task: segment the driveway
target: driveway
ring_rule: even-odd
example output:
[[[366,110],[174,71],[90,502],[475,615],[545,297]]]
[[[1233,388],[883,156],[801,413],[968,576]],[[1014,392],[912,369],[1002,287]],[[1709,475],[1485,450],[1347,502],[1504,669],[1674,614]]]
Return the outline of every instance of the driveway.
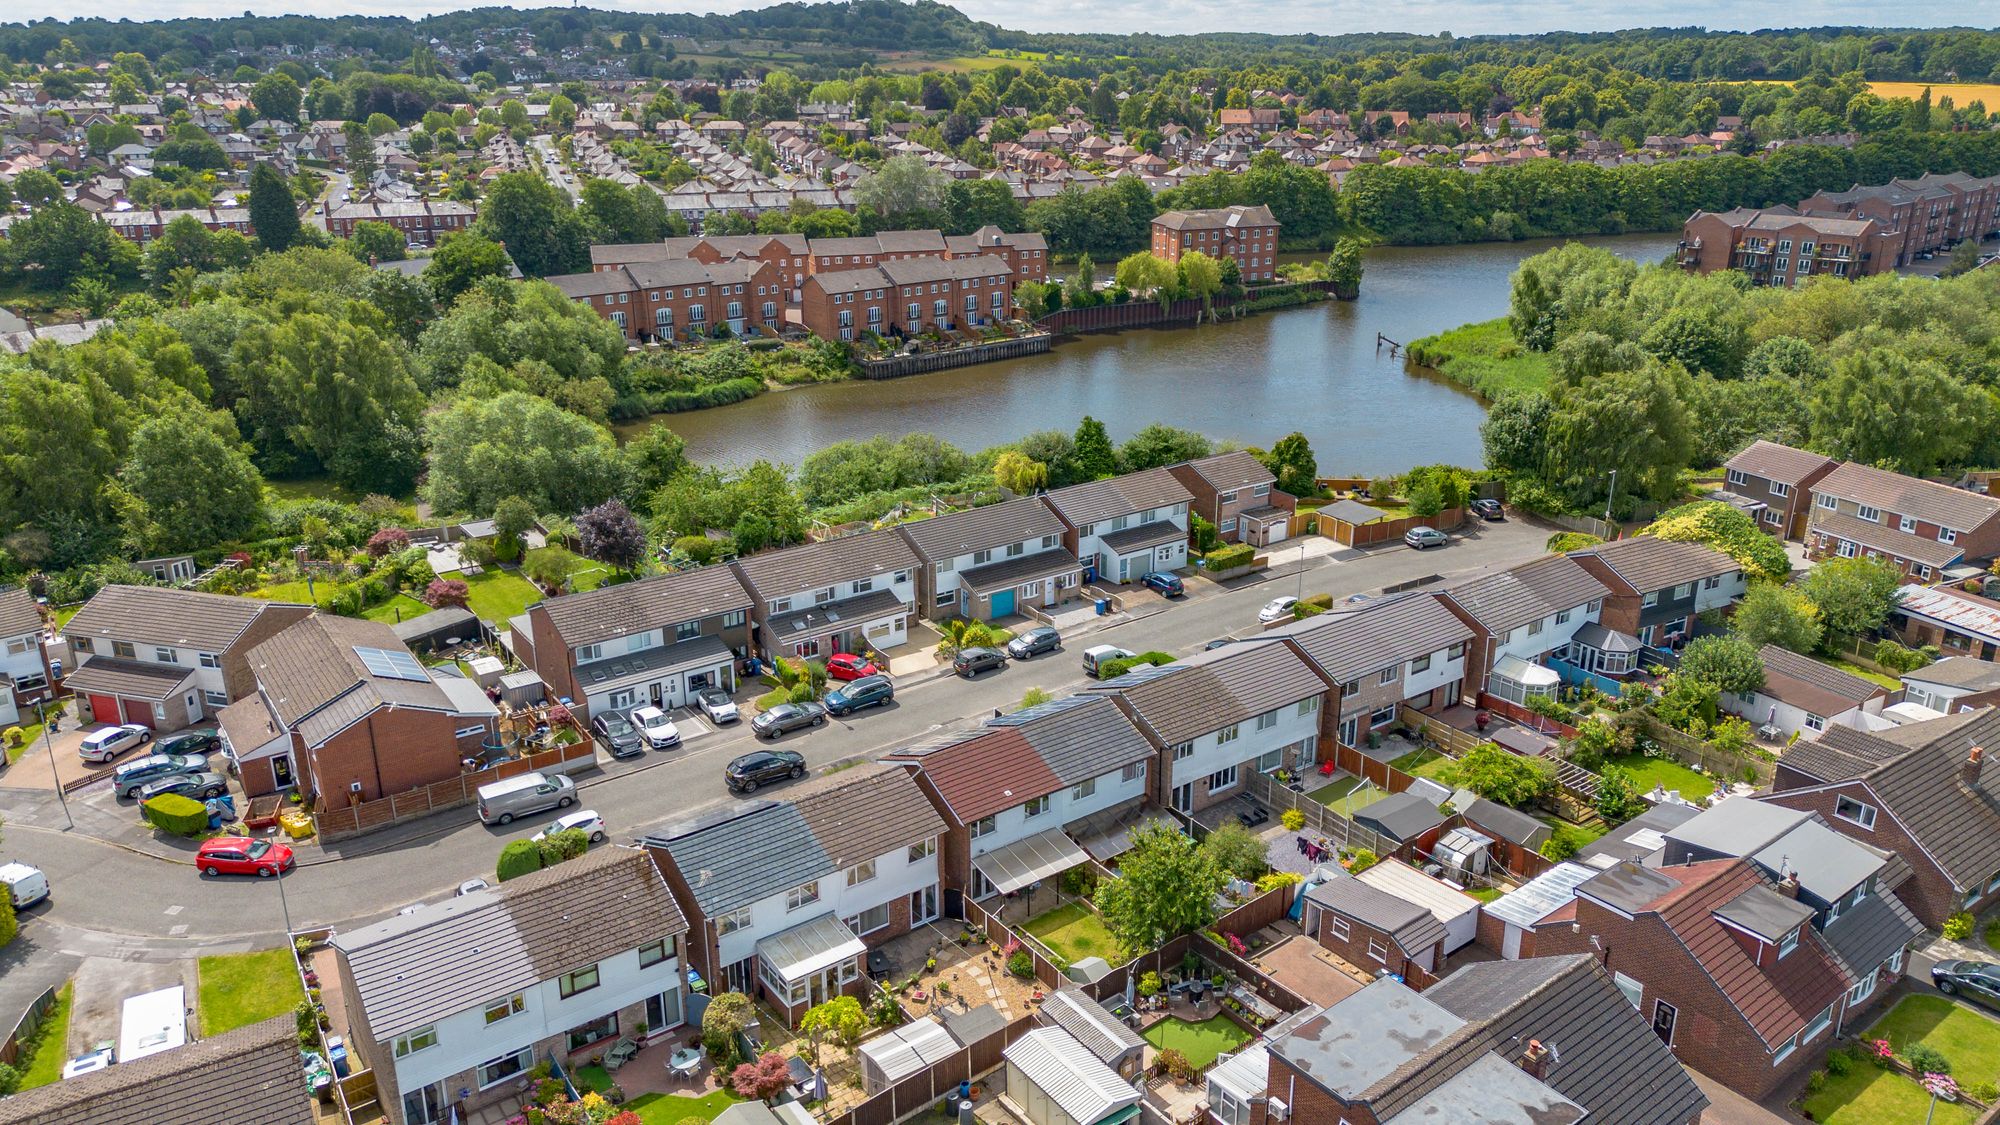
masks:
[[[84,957],[75,970],[71,1021],[66,1058],[75,1056],[94,1044],[118,1038],[124,999],[178,985],[184,987],[186,1007],[191,1016],[197,1001],[196,959],[188,956],[165,961],[135,961],[103,956]]]

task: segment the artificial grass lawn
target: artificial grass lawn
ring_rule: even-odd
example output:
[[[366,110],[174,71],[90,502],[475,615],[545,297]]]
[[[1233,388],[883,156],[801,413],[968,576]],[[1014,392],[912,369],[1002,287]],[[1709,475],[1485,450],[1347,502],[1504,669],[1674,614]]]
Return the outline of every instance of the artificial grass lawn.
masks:
[[[389,600],[363,610],[361,616],[366,620],[393,625],[430,612],[431,607],[406,594],[398,593]]]
[[[57,994],[55,1003],[44,1017],[44,1023],[37,1029],[36,1046],[31,1058],[16,1061],[21,1073],[21,1090],[54,1084],[59,1080],[62,1068],[67,1060],[66,1044],[73,999],[73,984],[66,983]]]
[[[1097,956],[1114,965],[1123,961],[1118,943],[1098,916],[1079,903],[1067,903],[1030,920],[1026,927],[1027,931],[1051,950],[1073,963],[1086,957]]]
[[[1803,1098],[1799,1105],[1816,1121],[1828,1125],[1922,1125],[1930,1106],[1930,1096],[1914,1079],[1858,1060],[1846,1076],[1828,1076],[1822,1089]],[[1966,1104],[1939,1102],[1930,1125],[1973,1125],[1975,1114]]]
[[[2000,1022],[1937,995],[1910,995],[1901,1000],[1867,1032],[1865,1038],[1887,1038],[1899,1055],[1917,1041],[1938,1051],[1951,1063],[1952,1073],[1962,1084],[1991,1081],[2000,1075]]]
[[[304,996],[290,948],[281,948],[254,952],[200,957],[198,964],[200,1021],[204,1038],[293,1011]]]
[[[1899,690],[1902,686],[1900,681],[1894,677],[1868,669],[1846,660],[1821,658],[1821,662],[1876,684],[1892,691]]]
[[[1222,1052],[1237,1050],[1253,1038],[1253,1034],[1223,1015],[1219,1015],[1200,1022],[1190,1022],[1178,1017],[1169,1017],[1150,1026],[1142,1032],[1143,1038],[1160,1050],[1174,1049],[1180,1051],[1197,1071],[1206,1071]]]
[[[1668,790],[1678,792],[1690,801],[1699,802],[1716,792],[1717,784],[1714,779],[1670,758],[1653,758],[1637,753],[1609,759],[1607,765],[1619,766],[1632,774],[1635,785],[1641,794],[1651,792],[1655,785],[1664,785]]]
[[[1387,793],[1378,787],[1361,788],[1364,779],[1350,775],[1339,779],[1307,794],[1309,798],[1346,815],[1350,815],[1386,797]]]
[[[543,599],[541,592],[533,583],[517,574],[499,570],[488,570],[476,575],[457,575],[468,584],[468,606],[483,622],[504,624],[508,620],[525,612],[528,606]]]
[[[713,1091],[698,1098],[681,1095],[645,1094],[630,1099],[622,1108],[635,1112],[644,1125],[677,1125],[688,1117],[710,1122],[731,1105],[743,1100],[726,1091]]]

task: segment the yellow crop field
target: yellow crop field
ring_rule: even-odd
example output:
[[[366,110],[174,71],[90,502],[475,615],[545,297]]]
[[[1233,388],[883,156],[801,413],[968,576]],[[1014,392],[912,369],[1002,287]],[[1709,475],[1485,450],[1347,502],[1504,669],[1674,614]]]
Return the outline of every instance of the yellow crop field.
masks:
[[[1933,104],[1945,96],[1951,96],[1956,107],[1962,108],[1974,101],[1981,101],[1990,111],[2000,107],[2000,83],[1929,84],[1918,82],[1869,82],[1869,89],[1881,98],[1919,98],[1927,85],[1932,93]]]

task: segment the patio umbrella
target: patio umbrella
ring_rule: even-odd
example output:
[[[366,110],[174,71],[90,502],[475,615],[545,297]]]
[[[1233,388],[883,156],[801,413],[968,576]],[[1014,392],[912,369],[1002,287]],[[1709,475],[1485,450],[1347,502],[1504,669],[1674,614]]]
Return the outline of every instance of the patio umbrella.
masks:
[[[828,1090],[824,1070],[816,1070],[813,1078],[812,1093],[812,1099],[816,1101],[824,1101],[828,1095]]]

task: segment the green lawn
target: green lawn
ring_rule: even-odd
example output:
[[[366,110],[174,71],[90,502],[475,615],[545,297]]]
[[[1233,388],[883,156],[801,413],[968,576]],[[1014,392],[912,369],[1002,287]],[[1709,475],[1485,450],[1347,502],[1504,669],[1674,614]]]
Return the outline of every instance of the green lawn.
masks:
[[[605,584],[616,576],[611,568],[584,558],[557,544],[528,550],[523,557],[523,569],[530,569],[529,564],[552,559],[560,563],[563,575],[567,578],[571,592],[587,592]]]
[[[1169,1017],[1150,1026],[1142,1032],[1143,1038],[1159,1050],[1173,1049],[1180,1051],[1197,1070],[1205,1070],[1214,1063],[1219,1054],[1237,1050],[1253,1038],[1253,1034],[1224,1016],[1219,1015],[1200,1022],[1190,1022],[1178,1017]]]
[[[1455,764],[1454,760],[1432,749],[1423,748],[1390,761],[1391,766],[1414,776],[1443,781],[1443,776]]]
[[[1953,1075],[1966,1084],[1994,1080],[2000,1073],[2000,1022],[1937,995],[1910,995],[1899,1002],[1866,1033],[1866,1038],[1887,1038],[1898,1054],[1919,1041],[1941,1053],[1951,1063]]]
[[[459,575],[469,584],[468,607],[485,622],[502,624],[525,611],[530,604],[543,600],[540,590],[531,582],[517,574],[496,569],[469,576]]]
[[[1642,754],[1630,754],[1608,760],[1607,764],[1624,768],[1632,774],[1636,786],[1642,794],[1650,792],[1657,785],[1663,785],[1669,790],[1678,792],[1688,800],[1698,802],[1712,795],[1718,786],[1712,778],[1670,758],[1652,758]]]
[[[1097,915],[1079,903],[1067,903],[1030,920],[1025,928],[1044,945],[1072,963],[1086,957],[1097,956],[1114,965],[1123,961],[1119,944]]]
[[[247,953],[200,957],[198,964],[199,990],[199,1011],[203,1037],[210,1037],[294,1010],[303,995],[292,952],[288,947]]]
[[[1409,342],[1410,357],[1417,363],[1435,369],[1452,381],[1468,387],[1487,399],[1495,399],[1507,393],[1536,391],[1546,388],[1554,375],[1549,353],[1532,352],[1522,347],[1515,339],[1505,317],[1471,324]]]
[[[1902,685],[1898,678],[1865,668],[1848,660],[1820,658],[1822,663],[1869,681],[1892,691],[1900,689]]]
[[[1362,789],[1363,779],[1350,775],[1336,779],[1332,783],[1306,794],[1309,798],[1348,816],[1388,796],[1388,792],[1373,786]]]
[[[1570,840],[1574,844],[1573,851],[1587,845],[1606,834],[1608,829],[1604,827],[1587,827],[1566,821],[1554,816],[1543,815],[1537,818],[1553,828],[1553,838]]]
[[[83,607],[83,602],[72,606],[62,607],[53,611],[53,628],[59,634],[68,623]]]
[[[630,1099],[623,1107],[636,1113],[644,1125],[676,1125],[689,1118],[710,1122],[725,1109],[743,1099],[725,1091],[714,1091],[697,1098],[680,1095],[646,1094]]]
[[[1495,887],[1466,889],[1465,893],[1483,904],[1490,904],[1502,897],[1503,893],[1502,889]]]
[[[389,600],[363,610],[362,617],[368,620],[393,625],[430,612],[430,607],[409,595],[398,593]]]
[[[16,723],[24,736],[19,746],[8,746],[5,750],[7,762],[10,764],[17,760],[31,748],[43,739],[43,724],[38,722]]]
[[[1929,1096],[1914,1079],[1858,1061],[1846,1076],[1828,1076],[1822,1089],[1803,1098],[1799,1105],[1810,1114],[1813,1121],[1829,1125],[1923,1125],[1930,1106]],[[1976,1114],[1963,1103],[1939,1103],[1930,1125],[1972,1125]]]
[[[66,1044],[73,999],[73,984],[65,984],[57,994],[55,1003],[37,1029],[33,1054],[16,1062],[21,1074],[21,1090],[54,1084],[58,1081],[67,1058]]]
[[[295,581],[275,584],[252,590],[247,596],[259,599],[310,605],[315,603],[315,593],[323,591],[329,593],[338,588],[338,583],[315,581],[310,587],[304,579]]]
[[[1984,943],[1991,949],[2000,951],[2000,918],[1997,918],[1987,924],[1983,932]]]

